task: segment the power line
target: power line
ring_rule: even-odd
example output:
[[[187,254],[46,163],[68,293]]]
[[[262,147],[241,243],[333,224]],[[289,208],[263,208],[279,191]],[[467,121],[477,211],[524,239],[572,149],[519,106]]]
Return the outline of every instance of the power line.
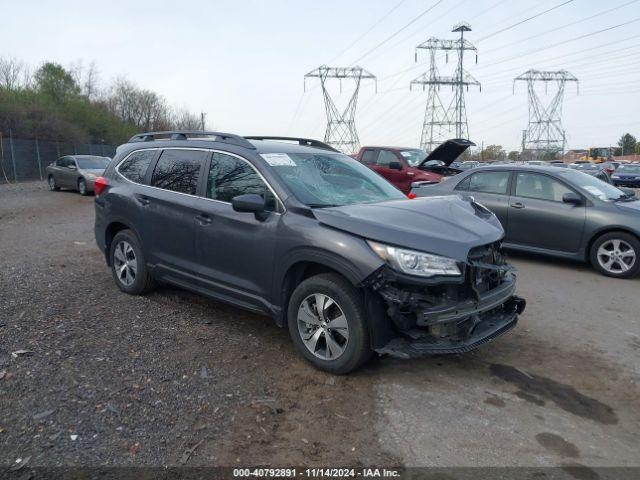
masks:
[[[432,5],[417,16],[413,18],[410,22],[405,25],[391,35],[359,57],[359,58],[350,64],[353,65],[357,63],[387,42],[395,37],[400,33],[413,24],[436,7],[444,0],[438,0]]]
[[[616,40],[584,49],[541,60],[536,63],[545,63],[586,52],[590,52],[591,55],[583,58],[591,58],[595,55],[592,54],[593,50],[599,49],[614,44],[618,45],[623,42],[634,39],[640,38],[640,35],[634,35],[621,40]],[[487,78],[492,78],[501,77],[522,69],[522,66],[516,66],[491,74]],[[636,44],[622,49],[618,48],[612,51],[618,52],[632,48],[639,44]],[[596,55],[608,54],[609,52],[602,52]],[[563,65],[567,63],[564,61]],[[581,60],[582,58],[576,59]]]
[[[640,17],[637,18],[593,32],[568,39],[558,43],[539,48],[517,55],[503,58],[497,61],[482,65],[477,69],[481,69],[496,65],[516,59],[519,59],[525,56],[552,48],[586,38],[634,23],[640,21]]]
[[[420,26],[419,28],[413,31],[408,35],[404,37],[388,47],[388,50],[392,49],[415,35],[424,31],[424,27]],[[431,23],[435,23],[462,5],[469,0],[461,0],[448,10],[437,17],[433,19]],[[376,56],[368,60],[371,61],[385,54],[385,52],[380,52]],[[505,1],[506,0],[501,0],[498,3]]]
[[[350,49],[363,38],[387,18],[403,4],[407,0],[401,0],[368,29],[345,48],[338,54],[326,64],[331,64],[346,52]]]
[[[490,34],[484,37],[482,37],[476,41],[478,43],[482,41],[504,32],[522,24],[539,17],[543,15],[559,8],[563,6],[573,2],[575,0],[568,0],[564,2],[537,14],[522,20],[506,27]]]
[[[574,21],[545,31],[525,38],[509,44],[500,46],[489,50],[483,51],[485,55],[505,48],[511,46],[546,35],[546,34],[556,32],[560,29],[565,28],[585,22],[619,9],[634,3],[636,3],[640,0],[632,0],[628,2],[597,13],[579,20]]]

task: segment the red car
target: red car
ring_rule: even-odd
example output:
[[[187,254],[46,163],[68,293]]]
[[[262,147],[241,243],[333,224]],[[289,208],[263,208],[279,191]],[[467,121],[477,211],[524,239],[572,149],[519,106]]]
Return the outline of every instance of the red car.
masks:
[[[375,147],[367,146],[363,147],[353,157],[378,173],[406,194],[410,192],[414,183],[439,183],[444,177],[454,175],[462,171],[449,166],[467,149],[475,143],[465,139],[452,139],[445,142],[436,148],[428,156],[423,150],[414,148],[388,147]]]

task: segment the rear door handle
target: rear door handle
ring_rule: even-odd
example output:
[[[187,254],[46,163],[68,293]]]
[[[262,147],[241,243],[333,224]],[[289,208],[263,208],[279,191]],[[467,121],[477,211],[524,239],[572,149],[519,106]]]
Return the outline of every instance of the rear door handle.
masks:
[[[212,219],[209,215],[205,214],[200,214],[195,216],[196,220],[202,225],[207,225],[212,223]]]
[[[135,197],[138,202],[139,203],[144,206],[145,206],[149,205],[150,201],[149,198],[143,195],[136,194]]]
[[[510,206],[514,208],[521,209],[525,208],[525,205],[523,203],[519,202],[514,202],[516,203],[512,203]]]

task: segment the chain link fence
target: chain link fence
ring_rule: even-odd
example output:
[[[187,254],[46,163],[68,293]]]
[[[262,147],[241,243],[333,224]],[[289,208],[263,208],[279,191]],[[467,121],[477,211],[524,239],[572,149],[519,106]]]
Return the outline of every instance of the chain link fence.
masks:
[[[36,139],[20,139],[2,136],[0,140],[0,183],[9,183],[33,180],[44,180],[46,176],[46,166],[60,157],[66,155],[95,155],[113,157],[116,150],[116,145],[96,144],[79,144],[51,141],[44,141]]]

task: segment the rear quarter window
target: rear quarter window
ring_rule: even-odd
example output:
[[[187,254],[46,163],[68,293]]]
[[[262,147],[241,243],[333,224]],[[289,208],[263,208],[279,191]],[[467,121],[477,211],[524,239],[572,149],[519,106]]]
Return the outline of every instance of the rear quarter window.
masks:
[[[147,170],[151,162],[155,155],[156,151],[152,150],[141,151],[135,152],[119,165],[118,172],[126,178],[135,183],[144,183]]]

